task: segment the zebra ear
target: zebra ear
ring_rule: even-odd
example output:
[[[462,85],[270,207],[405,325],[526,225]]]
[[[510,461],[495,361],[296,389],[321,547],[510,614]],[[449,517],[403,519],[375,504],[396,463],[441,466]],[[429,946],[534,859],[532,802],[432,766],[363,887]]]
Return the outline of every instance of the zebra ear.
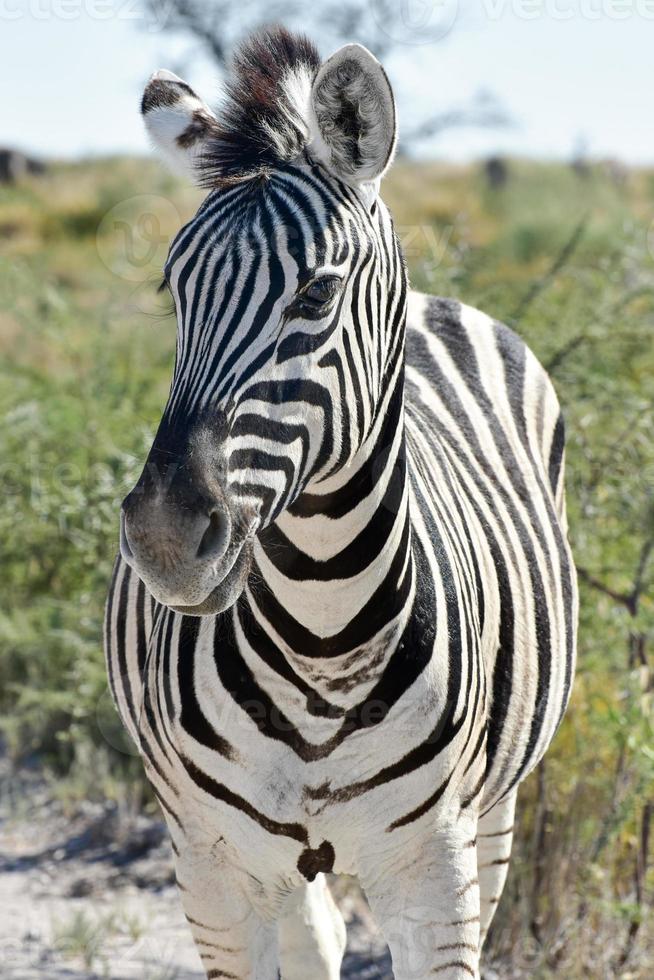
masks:
[[[382,66],[366,48],[357,44],[348,44],[337,51],[320,67],[313,84],[311,98],[313,139],[310,149],[314,156],[347,183],[357,185],[378,180],[391,164],[397,137],[395,103],[390,83]]]
[[[168,70],[160,69],[152,75],[144,91],[141,103],[141,109],[146,129],[153,143],[173,171],[197,181],[196,163],[217,123],[215,115],[186,82]]]

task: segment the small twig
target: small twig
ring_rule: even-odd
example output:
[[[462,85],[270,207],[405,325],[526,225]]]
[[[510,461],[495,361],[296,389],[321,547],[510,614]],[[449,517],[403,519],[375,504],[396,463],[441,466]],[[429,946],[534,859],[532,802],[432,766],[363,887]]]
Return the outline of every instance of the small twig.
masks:
[[[643,907],[645,896],[645,886],[649,857],[650,828],[654,812],[654,802],[647,802],[643,807],[640,826],[639,838],[634,871],[634,882],[636,910],[631,918],[624,946],[616,964],[618,970],[624,966],[631,956],[643,919]]]
[[[584,567],[577,567],[578,576],[593,588],[611,598],[618,603],[630,610],[631,597],[631,593],[622,593],[613,589],[594,576]]]
[[[653,291],[650,286],[642,286],[624,294],[608,308],[604,312],[599,314],[595,325],[610,323],[618,315],[634,300],[646,295],[651,295]],[[566,357],[580,346],[583,342],[592,340],[593,336],[590,332],[584,331],[567,342],[544,363],[546,370],[551,373],[564,361]],[[630,335],[623,331],[621,339],[625,339]]]
[[[638,602],[645,588],[645,575],[650,558],[654,550],[654,535],[651,535],[643,544],[640,555],[632,592],[632,601],[636,609]]]
[[[510,117],[500,108],[473,108],[453,110],[436,114],[408,131],[402,130],[401,139],[403,143],[414,143],[431,138],[448,129],[467,127],[505,127],[511,124]]]
[[[587,335],[585,332],[576,336],[557,351],[552,356],[548,361],[543,364],[548,373],[553,373],[559,365],[587,339]]]
[[[584,214],[575,227],[570,236],[546,273],[534,282],[526,294],[515,309],[510,318],[514,320],[520,319],[538,296],[546,289],[569,260],[574,253],[584,233],[589,215]]]
[[[596,836],[589,858],[589,864],[595,864],[607,844],[616,825],[619,812],[623,799],[624,794],[622,788],[625,781],[625,773],[627,757],[625,743],[621,741],[618,752],[613,779],[613,794],[610,800],[607,811],[602,820],[599,831]]]
[[[607,465],[614,459],[614,454],[625,442],[628,437],[636,428],[637,424],[643,416],[651,414],[651,404],[645,404],[636,414],[629,418],[627,423],[622,429],[619,434],[611,443],[601,457],[594,460],[592,464],[589,477],[586,483],[585,491],[594,490],[605,475]]]
[[[635,573],[632,587],[629,592],[621,592],[612,588],[592,574],[584,567],[577,567],[578,577],[601,593],[611,598],[616,602],[625,607],[633,618],[637,616],[640,600],[646,588],[646,574],[648,563],[654,551],[654,533],[645,539],[642,545]]]
[[[542,886],[548,814],[546,784],[546,773],[545,764],[542,760],[537,769],[538,787],[537,807],[534,825],[533,838],[534,863],[533,868],[533,883],[531,891],[531,905],[529,926],[532,935],[539,945],[543,944],[542,925],[540,917],[540,897],[542,890]]]

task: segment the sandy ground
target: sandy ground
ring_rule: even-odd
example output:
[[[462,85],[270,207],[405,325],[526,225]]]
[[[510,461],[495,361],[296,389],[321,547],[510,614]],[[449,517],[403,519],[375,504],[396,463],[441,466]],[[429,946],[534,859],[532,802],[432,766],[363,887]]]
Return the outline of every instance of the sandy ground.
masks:
[[[141,816],[127,816],[111,805],[84,804],[70,818],[37,778],[22,777],[18,780],[0,779],[0,976],[5,980],[91,980],[96,977],[118,980],[205,980],[174,886],[171,851],[162,821]],[[342,974],[348,980],[392,980],[389,956],[375,929],[363,899],[354,885],[336,882],[336,893],[348,925],[348,948]]]
[[[8,776],[5,759],[0,756],[0,980],[205,980],[174,882],[172,855],[163,820],[125,812],[111,804],[81,804],[70,814],[37,772]],[[362,894],[352,879],[340,878],[332,881],[332,889],[347,922],[348,943],[341,980],[393,980],[389,954],[376,928]],[[482,980],[528,980],[535,975],[530,964],[487,963],[482,969]],[[649,980],[651,973],[631,966],[619,974],[621,980]],[[615,976],[598,965],[586,974],[596,980]]]

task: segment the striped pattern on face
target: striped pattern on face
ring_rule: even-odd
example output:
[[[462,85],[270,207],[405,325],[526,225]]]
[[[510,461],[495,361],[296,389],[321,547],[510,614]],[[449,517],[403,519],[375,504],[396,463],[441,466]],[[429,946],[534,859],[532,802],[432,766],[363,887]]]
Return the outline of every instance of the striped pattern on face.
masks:
[[[221,413],[227,418],[227,459],[231,492],[257,498],[268,522],[288,506],[310,482],[326,478],[349,464],[372,429],[385,387],[401,352],[406,286],[404,267],[388,212],[381,203],[371,210],[351,188],[327,176],[321,167],[291,166],[263,181],[214,191],[172,244],[165,274],[175,300],[178,323],[177,357],[169,402],[163,417],[165,426],[192,429],[198,419]],[[324,306],[305,304],[302,298],[314,282],[326,279],[335,284],[334,297]]]

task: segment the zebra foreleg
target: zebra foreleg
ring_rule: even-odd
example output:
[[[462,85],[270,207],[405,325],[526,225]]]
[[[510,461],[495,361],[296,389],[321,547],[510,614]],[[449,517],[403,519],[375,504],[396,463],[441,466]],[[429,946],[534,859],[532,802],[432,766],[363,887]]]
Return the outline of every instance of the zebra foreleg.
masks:
[[[214,860],[214,855],[201,848],[193,849],[187,845],[175,859],[176,873],[182,904],[208,979],[229,978],[236,980],[277,980],[279,959],[276,923],[265,921],[258,915],[248,897],[236,872],[228,864]]]
[[[483,944],[501,896],[507,876],[512,845],[514,820],[517,792],[515,792],[499,802],[479,820],[477,839],[478,871],[479,871],[481,916],[480,943]]]
[[[480,906],[476,846],[476,819],[466,818],[447,830],[442,829],[420,844],[410,841],[400,851],[403,860],[384,861],[384,855],[379,855],[377,866],[371,865],[361,879],[373,913],[389,946],[396,980],[468,980],[479,977],[479,950]]]
[[[346,931],[343,919],[331,895],[323,874],[319,874],[314,881],[298,889],[291,899],[291,904],[283,917],[278,921],[281,971],[282,980],[339,980],[341,963],[346,944]]]

